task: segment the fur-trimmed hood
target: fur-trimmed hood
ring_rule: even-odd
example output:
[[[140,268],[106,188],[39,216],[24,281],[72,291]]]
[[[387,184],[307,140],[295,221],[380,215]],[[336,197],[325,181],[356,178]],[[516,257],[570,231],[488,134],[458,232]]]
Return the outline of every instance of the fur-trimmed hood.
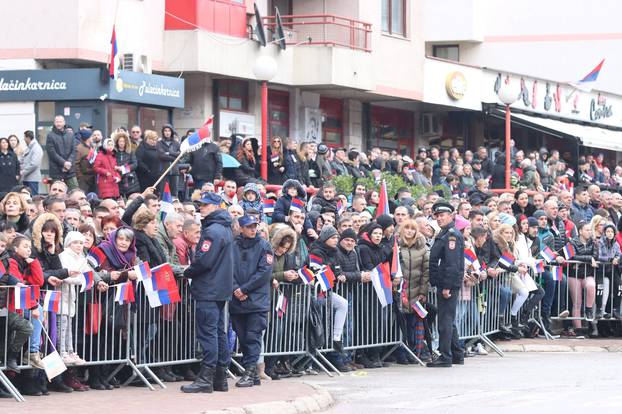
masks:
[[[286,235],[292,237],[293,241],[287,253],[291,254],[295,251],[297,244],[297,235],[295,231],[288,225],[284,224],[277,224],[270,230],[270,238],[272,249],[276,250],[281,242]]]
[[[36,218],[33,225],[32,230],[32,238],[33,244],[36,250],[40,252],[43,252],[42,243],[43,238],[42,233],[42,228],[47,221],[53,221],[57,229],[57,239],[56,241],[57,245],[62,246],[63,227],[60,221],[54,214],[48,213],[43,213]]]

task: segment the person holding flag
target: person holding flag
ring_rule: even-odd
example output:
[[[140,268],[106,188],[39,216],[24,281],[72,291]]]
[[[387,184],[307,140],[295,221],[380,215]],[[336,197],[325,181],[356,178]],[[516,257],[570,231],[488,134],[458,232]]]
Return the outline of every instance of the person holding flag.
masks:
[[[270,290],[274,257],[270,243],[262,238],[257,234],[258,221],[255,216],[245,215],[238,220],[240,227],[240,235],[236,238],[234,246],[234,254],[236,261],[234,268],[233,293],[234,297],[231,302],[229,310],[233,328],[237,334],[240,347],[243,355],[242,364],[245,370],[243,376],[236,383],[236,387],[250,387],[261,384],[259,375],[257,371],[257,365],[261,351],[262,341],[262,335],[267,326],[267,313],[270,309]]]
[[[464,240],[462,235],[454,226],[454,208],[451,204],[444,201],[439,201],[433,205],[433,215],[441,230],[434,242],[429,255],[429,270],[430,282],[437,290],[439,347],[440,357],[426,365],[430,367],[450,367],[454,364],[464,365],[464,353],[459,343],[457,328],[455,322],[459,290],[462,286],[464,275]]]
[[[180,387],[183,393],[210,393],[214,391],[228,392],[227,371],[230,361],[227,334],[225,330],[225,303],[231,299],[233,288],[233,276],[236,260],[231,218],[227,211],[221,208],[223,201],[219,195],[205,191],[197,201],[202,219],[202,233],[196,249],[195,255],[190,265],[184,272],[184,276],[192,280],[191,292],[196,304],[196,335],[203,351],[200,373],[193,383]]]

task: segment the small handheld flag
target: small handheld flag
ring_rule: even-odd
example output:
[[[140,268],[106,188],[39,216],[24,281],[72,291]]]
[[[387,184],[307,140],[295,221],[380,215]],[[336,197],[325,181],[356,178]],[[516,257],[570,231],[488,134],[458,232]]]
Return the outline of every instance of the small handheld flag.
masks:
[[[544,261],[542,260],[536,260],[534,265],[534,269],[535,273],[543,273],[545,270]]]
[[[89,271],[87,272],[83,272],[81,276],[81,287],[80,292],[84,292],[91,289],[94,285],[94,275],[93,271]]]
[[[386,262],[379,265],[371,271],[371,280],[376,293],[379,300],[382,306],[385,307],[393,302],[392,295],[391,279],[390,274],[389,264]]]
[[[132,171],[130,165],[127,164],[125,165],[120,166],[120,174],[123,175],[127,174]]]
[[[391,266],[391,276],[395,278],[400,278],[403,276],[399,255],[399,247],[397,241],[397,237],[394,238],[393,252]]]
[[[570,260],[571,258],[575,256],[576,252],[572,244],[570,243],[569,243],[565,245],[563,249],[564,256],[566,257],[566,260]]]
[[[32,291],[33,286],[15,286],[13,289],[12,302],[8,308],[12,311],[21,309],[22,310],[26,310],[31,308],[35,305],[32,301],[33,294]]]
[[[419,315],[419,317],[423,319],[427,316],[428,312],[424,307],[419,301],[416,301],[412,306],[413,310]]]
[[[468,266],[472,266],[478,272],[481,268],[478,259],[474,251],[470,249],[464,249],[464,253],[465,263]]]
[[[332,270],[329,266],[325,266],[323,270],[317,274],[317,279],[321,286],[321,290],[325,292],[333,288],[334,284],[335,278],[334,274]]]
[[[168,182],[165,182],[164,189],[162,195],[160,214],[161,221],[165,221],[164,220],[167,214],[175,213],[174,207],[172,203],[172,197],[169,184]]]
[[[122,305],[129,303],[133,303],[135,300],[134,294],[134,290],[132,282],[127,282],[116,285],[115,301]]]
[[[323,265],[323,261],[322,258],[313,254],[309,254],[309,256],[310,266],[315,267],[320,267]]]
[[[262,203],[263,211],[266,214],[273,213],[274,211],[275,204],[275,200],[271,199],[264,199]]]
[[[137,280],[142,281],[149,278],[152,276],[150,267],[148,263],[147,262],[143,262],[135,266],[133,270],[135,271],[137,278]]]
[[[510,252],[506,251],[502,255],[499,260],[499,264],[504,265],[502,266],[508,267],[512,266],[514,263],[515,258],[514,257]]]
[[[560,266],[552,266],[551,269],[552,277],[554,281],[562,281],[563,279],[563,274],[562,267]]]
[[[379,192],[379,200],[378,205],[375,212],[375,217],[385,214],[390,214],[389,203],[386,185],[386,181],[383,179]]]
[[[346,203],[345,203],[341,200],[340,199],[337,203],[337,215],[340,216],[346,211],[347,207]]]
[[[298,274],[301,280],[305,285],[310,283],[314,278],[314,272],[307,267],[305,266],[297,271]]]
[[[554,261],[557,256],[553,250],[549,247],[548,246],[540,252],[541,256],[549,263],[553,261]]]
[[[204,144],[211,141],[211,129],[213,125],[213,115],[211,115],[201,128],[193,133],[184,140],[180,145],[180,152],[183,153],[195,151],[197,150]]]
[[[92,165],[95,161],[98,153],[97,149],[90,148],[87,158],[88,162]]]
[[[290,205],[290,211],[299,212],[303,212],[305,204],[303,200],[298,198],[293,198]]]
[[[283,293],[279,291],[279,297],[278,295],[277,303],[275,309],[277,312],[279,318],[282,318],[286,311],[287,307],[287,299]]]
[[[143,285],[145,288],[151,308],[171,304],[181,301],[178,288],[173,273],[172,269],[169,263],[165,263],[151,269],[151,278],[143,280]]]
[[[91,266],[92,267],[96,269],[100,267],[104,262],[106,260],[106,256],[105,254],[100,248],[96,247],[92,247],[88,254],[87,259],[88,262]]]
[[[279,162],[280,157],[279,154],[273,154],[271,157],[271,161],[272,163],[276,163]]]
[[[46,291],[43,307],[44,311],[50,312],[58,314],[60,312],[61,292],[59,291]]]

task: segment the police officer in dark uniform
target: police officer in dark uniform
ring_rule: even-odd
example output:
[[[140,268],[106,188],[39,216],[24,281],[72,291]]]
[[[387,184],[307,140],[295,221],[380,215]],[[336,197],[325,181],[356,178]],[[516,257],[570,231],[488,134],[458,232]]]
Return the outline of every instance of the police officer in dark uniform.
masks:
[[[452,205],[444,201],[433,204],[433,214],[441,230],[434,242],[430,252],[429,263],[429,272],[431,285],[437,287],[439,350],[441,354],[439,358],[427,364],[428,367],[450,367],[454,364],[464,364],[464,355],[458,341],[458,334],[455,321],[458,298],[464,275],[464,240],[462,234],[454,226],[454,209]]]
[[[235,385],[239,387],[250,387],[261,384],[257,369],[257,363],[260,355],[262,342],[262,334],[267,326],[267,315],[270,308],[270,290],[272,275],[273,254],[270,243],[262,238],[257,233],[258,222],[256,216],[246,215],[239,218],[240,233],[235,240],[236,263],[234,268],[233,295],[229,310],[233,328],[237,335],[242,354],[242,364],[245,370],[244,375]]]
[[[233,272],[235,260],[235,246],[231,227],[232,219],[226,210],[220,208],[222,201],[221,197],[211,192],[205,192],[198,201],[200,207],[199,211],[202,217],[202,234],[196,249],[194,259],[183,275],[192,279],[191,292],[196,304],[196,335],[203,351],[203,356],[200,372],[196,381],[181,387],[181,391],[187,393],[210,393],[214,391],[228,391],[227,370],[230,361],[227,335],[224,324],[225,316],[224,308],[227,301],[231,299],[233,288]]]

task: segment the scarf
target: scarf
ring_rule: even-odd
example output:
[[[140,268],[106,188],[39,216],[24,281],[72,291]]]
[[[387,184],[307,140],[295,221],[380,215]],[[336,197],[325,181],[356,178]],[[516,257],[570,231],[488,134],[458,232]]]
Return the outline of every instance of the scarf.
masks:
[[[111,266],[118,270],[125,270],[133,267],[136,256],[135,237],[133,239],[130,246],[126,252],[122,252],[117,248],[116,243],[117,233],[119,229],[129,227],[121,227],[110,234],[109,238],[101,242],[98,247],[104,252]]]

